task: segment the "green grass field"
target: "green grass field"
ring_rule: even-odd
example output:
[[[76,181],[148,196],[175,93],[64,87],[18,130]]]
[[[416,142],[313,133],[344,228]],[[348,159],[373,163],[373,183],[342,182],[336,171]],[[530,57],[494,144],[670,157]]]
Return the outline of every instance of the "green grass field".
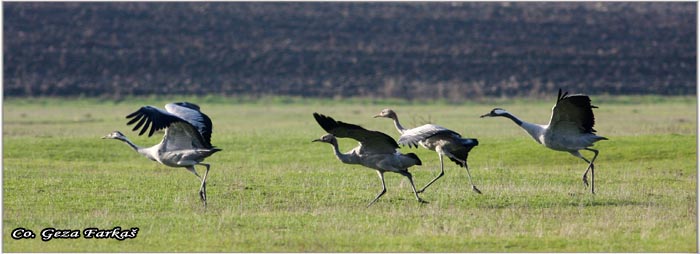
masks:
[[[99,138],[114,130],[120,130],[139,145],[149,146],[160,142],[160,133],[151,138],[139,137],[126,126],[124,116],[146,103],[161,107],[167,102],[184,98],[142,98],[119,101],[40,99],[5,99],[3,106],[3,252],[443,252],[697,252],[697,126],[695,97],[594,97],[597,133],[610,139],[595,144],[601,152],[596,162],[596,196],[580,182],[586,164],[575,156],[542,148],[507,118],[478,118],[496,106],[503,107],[526,121],[547,124],[554,100],[496,100],[459,104],[364,100],[333,101],[291,98],[235,99],[208,97],[186,99],[199,104],[214,121],[213,144],[225,150],[207,159],[212,165],[208,183],[209,207],[204,210],[198,196],[199,180],[186,170],[166,167],[145,159],[118,141]],[[474,182],[483,192],[483,196],[470,191],[465,170],[448,163],[445,176],[420,196],[431,203],[417,203],[404,176],[386,173],[387,192],[373,207],[364,207],[382,188],[375,171],[356,165],[343,165],[333,155],[329,145],[309,142],[325,133],[310,116],[313,111],[399,137],[389,119],[371,118],[384,107],[393,107],[407,128],[431,121],[480,140],[480,145],[471,151],[469,161]],[[103,229],[139,227],[138,236],[133,239],[57,239],[41,241],[40,231],[49,228],[79,230],[92,227]],[[437,154],[424,149],[402,148],[402,152],[417,152],[424,164],[410,169],[419,188],[440,172]],[[10,232],[19,227],[32,230],[37,238],[13,240]],[[353,140],[340,139],[341,150],[349,150],[357,144]]]

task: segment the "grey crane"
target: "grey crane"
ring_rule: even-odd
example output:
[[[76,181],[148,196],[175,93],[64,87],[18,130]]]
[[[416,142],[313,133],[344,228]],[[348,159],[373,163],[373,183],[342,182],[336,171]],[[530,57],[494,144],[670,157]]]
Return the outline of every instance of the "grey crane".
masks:
[[[103,139],[114,139],[122,141],[129,145],[135,151],[149,159],[171,167],[184,167],[201,179],[201,184],[199,194],[206,208],[206,182],[210,166],[209,164],[201,163],[204,159],[221,150],[211,145],[212,122],[210,118],[200,111],[200,106],[187,102],[177,102],[165,105],[165,111],[152,106],[145,106],[126,116],[127,119],[132,118],[126,125],[137,123],[132,130],[135,131],[141,128],[139,135],[143,135],[148,130],[148,137],[152,136],[155,131],[165,129],[165,133],[160,143],[150,147],[138,147],[119,131],[115,131],[103,137]],[[203,178],[196,171],[194,165],[202,165],[207,168]]]
[[[414,184],[412,174],[408,172],[408,168],[415,165],[421,165],[421,161],[414,153],[402,154],[397,151],[399,147],[395,140],[389,136],[381,132],[368,130],[357,125],[336,121],[332,118],[318,113],[313,113],[314,118],[323,129],[328,133],[318,139],[313,140],[312,142],[322,142],[331,144],[336,157],[342,162],[348,164],[359,164],[376,170],[382,182],[382,191],[369,203],[367,207],[371,206],[375,202],[386,192],[386,188],[384,177],[384,172],[392,172],[400,174],[408,178],[416,198],[420,203],[427,203],[419,197]],[[359,142],[359,146],[346,153],[339,152],[338,143],[336,137],[341,138],[351,138]]]
[[[527,132],[537,142],[548,148],[558,151],[568,152],[574,156],[580,158],[586,162],[588,166],[582,177],[584,185],[588,187],[587,175],[590,170],[591,174],[591,193],[595,194],[594,177],[594,162],[598,155],[599,151],[590,147],[596,142],[602,140],[607,140],[607,138],[596,135],[593,127],[595,122],[592,109],[597,107],[592,105],[589,96],[582,94],[570,94],[559,89],[557,100],[552,109],[552,114],[548,125],[542,125],[526,122],[521,120],[502,108],[495,108],[490,112],[481,116],[482,118],[499,116],[508,118]],[[594,153],[593,157],[589,162],[578,150],[587,150]]]
[[[380,117],[392,119],[396,128],[401,135],[397,144],[406,145],[410,147],[417,147],[419,144],[425,148],[434,151],[438,153],[441,166],[441,170],[438,176],[437,176],[417,192],[422,192],[433,183],[444,175],[444,165],[443,156],[447,156],[452,161],[461,167],[465,168],[467,172],[469,181],[473,190],[481,195],[481,191],[473,184],[467,161],[468,155],[472,148],[478,145],[478,139],[464,138],[458,133],[438,125],[432,124],[427,124],[411,129],[406,129],[400,124],[397,114],[391,109],[383,109],[380,113],[374,116],[375,118]]]

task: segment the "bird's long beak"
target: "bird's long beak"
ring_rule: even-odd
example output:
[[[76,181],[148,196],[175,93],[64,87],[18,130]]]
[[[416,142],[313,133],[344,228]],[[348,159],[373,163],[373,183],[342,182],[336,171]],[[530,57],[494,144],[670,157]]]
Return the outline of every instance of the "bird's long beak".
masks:
[[[322,142],[322,140],[320,139],[315,139],[310,142]]]
[[[382,117],[382,116],[378,114],[378,115],[373,116],[373,118],[375,118]]]
[[[491,114],[489,113],[486,114],[482,115],[481,114],[480,118],[489,117],[491,117]]]
[[[107,139],[108,137],[108,135],[104,135],[106,136],[101,137],[101,139]]]

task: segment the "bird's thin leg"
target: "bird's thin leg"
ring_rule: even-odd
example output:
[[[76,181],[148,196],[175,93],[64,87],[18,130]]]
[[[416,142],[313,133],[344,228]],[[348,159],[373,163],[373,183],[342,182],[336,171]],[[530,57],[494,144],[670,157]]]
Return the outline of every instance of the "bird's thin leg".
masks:
[[[575,153],[570,153],[573,154],[575,156],[580,158],[587,163],[588,163],[588,168],[587,166],[586,171],[583,172],[583,176],[581,178],[582,181],[584,186],[588,187],[588,171],[591,170],[591,161],[590,161],[584,157],[578,151]]]
[[[367,207],[371,206],[374,202],[378,200],[381,196],[385,194],[386,190],[385,182],[384,179],[383,172],[379,171],[377,171],[378,174],[381,180],[382,184],[382,188],[383,188],[381,192],[367,205]]]
[[[594,183],[594,162],[596,159],[599,153],[599,151],[591,148],[585,148],[585,149],[594,153],[594,155],[589,164],[589,166],[585,174],[584,172],[584,177],[585,179],[585,175],[588,171],[590,168],[591,174],[591,193],[594,194],[595,194]]]
[[[200,197],[204,203],[205,208],[207,204],[206,199],[206,181],[210,167],[210,165],[208,164],[200,163],[200,165],[204,165],[206,168],[206,170],[203,179],[202,177],[202,181],[199,194],[200,194]]]
[[[417,191],[417,193],[421,193],[429,186],[444,175],[444,168],[443,157],[442,153],[439,153],[439,157],[441,165],[441,170],[438,176],[436,177],[427,184],[424,187]]]
[[[429,202],[425,201],[418,196],[418,191],[416,191],[416,188],[413,181],[412,175],[410,172],[406,171],[397,171],[401,174],[407,177],[408,178],[411,185],[413,191],[417,200],[422,203],[427,203]]]
[[[446,155],[450,157],[463,163],[467,172],[470,185],[471,185],[473,191],[479,194],[483,194],[482,193],[473,183],[472,179],[467,162],[465,161],[467,160],[462,160],[453,155],[449,153],[446,153]]]
[[[592,163],[590,164],[591,178],[591,193],[594,194],[595,194],[595,183],[594,168],[594,164]],[[593,163],[593,160],[592,161]]]
[[[589,171],[591,168],[591,161],[588,160],[580,154],[581,153],[577,151],[575,152],[571,152],[571,154],[579,158],[580,158],[589,164],[589,165],[584,173],[583,172],[582,179],[583,183],[587,188],[588,184],[588,179],[587,175]]]
[[[187,166],[186,169],[191,172],[196,176],[201,179],[201,177],[196,171],[194,167],[195,166]]]
[[[585,186],[588,187],[588,173],[591,169],[591,161],[588,160],[583,157],[581,157],[587,164],[588,162],[588,166],[586,170],[583,174],[582,176],[582,180]]]
[[[482,194],[482,192],[473,184],[470,173],[469,168],[469,167],[466,161],[465,161],[464,165],[467,172],[470,183],[472,186],[472,190],[479,194]]]

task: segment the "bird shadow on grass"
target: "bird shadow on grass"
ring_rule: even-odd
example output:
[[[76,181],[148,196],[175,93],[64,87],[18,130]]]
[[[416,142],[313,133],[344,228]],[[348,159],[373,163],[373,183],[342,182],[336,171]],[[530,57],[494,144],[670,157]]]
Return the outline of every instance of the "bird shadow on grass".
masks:
[[[642,202],[637,200],[623,199],[601,198],[593,196],[571,195],[552,197],[538,196],[534,196],[530,198],[504,197],[489,201],[485,200],[482,204],[476,204],[477,207],[494,209],[507,208],[543,208],[566,207],[609,207],[632,206],[641,206],[648,205],[650,202]]]
[[[649,202],[641,202],[632,200],[616,199],[590,199],[588,200],[572,200],[563,204],[563,205],[575,207],[605,207],[614,206],[636,206],[647,205]]]

